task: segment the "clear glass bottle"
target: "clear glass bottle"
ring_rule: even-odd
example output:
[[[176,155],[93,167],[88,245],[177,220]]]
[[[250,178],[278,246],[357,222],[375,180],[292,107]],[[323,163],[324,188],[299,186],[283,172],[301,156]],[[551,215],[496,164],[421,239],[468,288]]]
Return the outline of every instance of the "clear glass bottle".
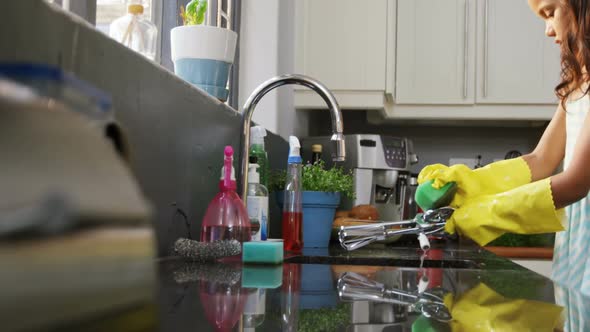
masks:
[[[144,6],[140,0],[129,0],[127,6],[127,14],[115,20],[110,24],[109,33],[110,37],[152,60],[156,59],[157,27],[150,21],[143,17],[144,10]]]
[[[269,171],[268,166],[268,158],[267,153],[265,150],[265,144],[264,139],[267,135],[266,131],[263,127],[259,126],[255,126],[251,128],[250,137],[250,156],[254,156],[257,157],[257,164],[261,167],[257,170],[260,176],[260,184],[268,188],[268,175]]]
[[[300,156],[300,143],[296,136],[289,136],[290,151],[288,161],[288,165],[284,195],[282,223],[282,236],[284,240],[284,248],[286,251],[299,252],[303,249],[303,225],[302,202],[302,160]]]
[[[322,145],[320,144],[315,144],[311,146],[312,150],[312,156],[311,163],[314,164],[319,163],[321,159],[322,149]]]
[[[247,208],[248,216],[250,220],[252,236],[252,241],[263,241],[267,240],[268,234],[268,190],[260,182],[260,176],[258,172],[259,166],[257,163],[257,159],[254,155],[249,158],[249,180],[247,194]]]
[[[258,288],[254,289],[251,289],[246,299],[243,312],[243,332],[255,332],[257,327],[261,326],[265,320],[266,302],[266,290],[262,288]]]
[[[282,331],[298,331],[298,327],[300,300],[301,278],[301,264],[283,264],[283,275],[281,289],[281,315]]]

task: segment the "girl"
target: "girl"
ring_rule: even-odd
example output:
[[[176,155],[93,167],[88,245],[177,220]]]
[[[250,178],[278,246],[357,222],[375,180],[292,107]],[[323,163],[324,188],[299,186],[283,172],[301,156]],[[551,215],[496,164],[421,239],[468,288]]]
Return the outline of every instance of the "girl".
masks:
[[[584,294],[590,295],[590,203],[588,193],[590,189],[590,119],[587,115],[590,107],[588,69],[590,65],[590,0],[528,0],[531,10],[546,22],[546,36],[553,38],[561,49],[561,80],[555,90],[560,102],[556,112],[533,152],[519,158],[493,163],[481,169],[471,170],[462,164],[449,167],[440,164],[427,166],[420,174],[419,183],[434,179],[433,187],[438,188],[451,180],[458,184],[458,192],[452,203],[457,209],[445,227],[450,234],[457,231],[484,245],[506,232],[529,234],[560,231],[556,237],[552,278],[566,287],[582,290]],[[563,160],[564,171],[552,176]],[[562,213],[565,206],[567,218]]]

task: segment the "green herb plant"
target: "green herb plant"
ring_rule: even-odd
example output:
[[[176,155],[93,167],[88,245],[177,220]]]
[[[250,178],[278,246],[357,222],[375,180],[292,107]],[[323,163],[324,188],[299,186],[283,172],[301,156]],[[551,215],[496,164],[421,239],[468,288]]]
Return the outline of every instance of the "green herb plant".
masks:
[[[351,311],[350,304],[340,303],[334,308],[327,307],[316,309],[304,309],[300,311],[299,322],[297,331],[300,332],[325,331],[340,331],[344,330],[351,320],[350,313]]]
[[[351,321],[351,315],[352,309],[350,303],[339,303],[334,306],[312,309],[304,309],[294,308],[299,311],[299,316],[297,322],[297,332],[332,332],[344,331]],[[262,330],[280,330],[283,323],[281,310],[280,306],[267,306],[267,310],[264,323],[260,328]]]
[[[488,246],[495,246],[518,247],[552,247],[554,242],[554,234],[519,234],[507,233],[488,244]]]
[[[351,172],[346,172],[340,167],[334,167],[326,170],[324,161],[320,161],[313,164],[308,164],[303,167],[302,174],[302,186],[304,191],[338,192],[342,195],[352,199],[354,198],[353,179]],[[271,171],[269,178],[269,190],[273,192],[284,190],[286,178],[286,170],[279,171]]]
[[[187,4],[186,9],[181,4],[180,11],[180,16],[183,21],[183,25],[201,25],[204,21],[208,5],[208,0],[192,0]]]

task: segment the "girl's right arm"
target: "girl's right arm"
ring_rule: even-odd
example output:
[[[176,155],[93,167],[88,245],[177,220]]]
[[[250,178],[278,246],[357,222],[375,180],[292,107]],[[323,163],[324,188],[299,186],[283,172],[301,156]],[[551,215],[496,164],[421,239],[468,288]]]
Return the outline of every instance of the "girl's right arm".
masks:
[[[523,156],[523,158],[527,163],[530,168],[533,182],[551,176],[555,171],[562,161],[565,155],[566,135],[566,112],[560,104],[548,126],[545,130],[536,148],[530,153]]]

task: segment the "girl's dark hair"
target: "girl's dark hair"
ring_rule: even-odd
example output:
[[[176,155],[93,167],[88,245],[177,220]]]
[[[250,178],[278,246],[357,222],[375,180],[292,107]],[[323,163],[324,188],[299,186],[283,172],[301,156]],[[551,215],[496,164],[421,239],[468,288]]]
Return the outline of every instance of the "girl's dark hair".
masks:
[[[566,38],[562,39],[561,50],[561,82],[555,87],[555,92],[561,101],[561,105],[565,110],[565,102],[573,91],[583,86],[583,83],[588,80],[588,74],[583,74],[583,69],[590,69],[590,9],[588,0],[562,0],[570,14],[565,19],[571,18],[572,23],[567,31]],[[590,85],[583,91],[587,95],[590,91]]]

